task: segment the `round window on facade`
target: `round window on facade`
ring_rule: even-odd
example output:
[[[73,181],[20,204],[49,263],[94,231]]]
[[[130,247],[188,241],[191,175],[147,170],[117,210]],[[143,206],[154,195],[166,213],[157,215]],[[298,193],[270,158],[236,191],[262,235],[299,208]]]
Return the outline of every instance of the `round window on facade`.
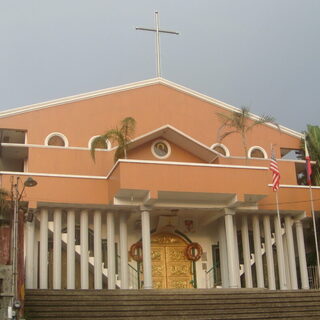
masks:
[[[229,157],[230,155],[230,153],[228,149],[225,145],[218,143],[216,143],[211,146],[211,149],[224,156]]]
[[[48,135],[45,140],[45,145],[50,146],[64,147],[68,147],[68,140],[65,135],[62,134],[58,132],[55,132]]]
[[[264,149],[260,147],[251,147],[248,152],[250,158],[257,158],[266,159],[267,157],[267,155]]]
[[[164,140],[156,140],[152,145],[151,150],[154,156],[160,159],[164,159],[170,156],[171,152],[171,148],[168,142]]]
[[[217,146],[212,149],[219,153],[225,156],[226,155],[226,151],[220,146]]]
[[[48,141],[48,145],[53,146],[63,146],[61,147],[65,146],[65,143],[63,139],[59,136],[52,136]]]

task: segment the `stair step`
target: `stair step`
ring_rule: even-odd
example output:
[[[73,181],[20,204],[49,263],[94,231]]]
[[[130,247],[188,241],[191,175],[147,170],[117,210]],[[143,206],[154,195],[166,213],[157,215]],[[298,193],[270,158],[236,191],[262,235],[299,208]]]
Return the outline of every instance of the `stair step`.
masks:
[[[238,319],[320,319],[320,291],[312,290],[278,291],[271,291],[263,289],[200,289],[176,290],[151,290],[26,290],[25,310],[31,319],[79,319],[84,320],[88,319],[143,320],[154,320],[158,319],[165,320],[179,319],[183,320]]]

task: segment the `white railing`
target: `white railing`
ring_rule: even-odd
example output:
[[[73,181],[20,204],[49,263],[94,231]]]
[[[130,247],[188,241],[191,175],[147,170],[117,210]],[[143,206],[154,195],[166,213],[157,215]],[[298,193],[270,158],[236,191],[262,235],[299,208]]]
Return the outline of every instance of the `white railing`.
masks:
[[[222,284],[218,281],[217,272],[217,267],[215,264],[214,266],[209,269],[209,270],[205,272],[206,282],[206,288],[212,288],[220,286]]]
[[[141,287],[141,281],[140,277],[141,273],[139,269],[140,269],[138,264],[137,270],[135,267],[133,267],[129,262],[128,265],[128,281],[129,289],[140,289]],[[117,256],[117,279],[119,279],[120,285],[121,288],[121,265],[120,260],[121,262],[121,257],[119,256]]]

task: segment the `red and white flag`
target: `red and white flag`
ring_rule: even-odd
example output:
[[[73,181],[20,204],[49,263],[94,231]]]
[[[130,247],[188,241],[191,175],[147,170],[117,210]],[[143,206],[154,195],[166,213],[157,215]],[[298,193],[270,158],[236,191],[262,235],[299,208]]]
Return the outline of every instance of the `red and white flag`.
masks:
[[[306,167],[307,179],[307,183],[310,187],[311,185],[311,177],[312,171],[311,162],[307,146],[306,139],[305,140],[305,153]]]
[[[279,190],[280,182],[280,173],[277,161],[275,157],[274,151],[272,148],[270,164],[270,169],[272,172],[272,187],[273,191],[277,191]]]

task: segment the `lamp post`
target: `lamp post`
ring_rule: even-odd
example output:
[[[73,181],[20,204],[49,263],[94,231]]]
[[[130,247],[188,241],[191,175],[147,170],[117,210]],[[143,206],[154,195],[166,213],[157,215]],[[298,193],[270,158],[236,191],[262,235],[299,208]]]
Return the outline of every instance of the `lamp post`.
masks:
[[[20,177],[18,176],[14,182],[14,177],[12,177],[12,181],[11,188],[12,192],[13,210],[14,215],[13,216],[13,225],[12,248],[12,291],[13,297],[12,302],[11,309],[8,313],[12,314],[12,318],[16,319],[17,311],[21,307],[21,303],[18,296],[18,257],[19,257],[18,253],[19,219],[19,204],[22,197],[24,191],[26,187],[33,187],[37,185],[37,183],[34,179],[30,177],[23,183],[23,187],[20,193],[19,188]]]

